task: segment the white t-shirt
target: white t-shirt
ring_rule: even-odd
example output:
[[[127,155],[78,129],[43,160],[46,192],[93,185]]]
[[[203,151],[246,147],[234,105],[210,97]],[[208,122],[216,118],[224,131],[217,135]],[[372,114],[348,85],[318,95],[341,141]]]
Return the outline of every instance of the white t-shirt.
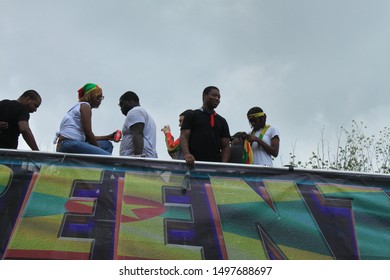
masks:
[[[271,155],[264,151],[264,150],[257,142],[253,142],[252,145],[253,154],[254,158],[254,164],[266,166],[273,166],[273,163]],[[262,139],[263,141],[269,145],[271,145],[271,139],[275,137],[275,136],[279,136],[279,131],[277,128],[270,126],[267,130],[265,134]],[[258,137],[259,137],[261,130],[257,131],[255,131],[254,135]],[[251,132],[247,133],[251,135]]]
[[[144,138],[144,146],[142,154],[150,158],[157,158],[156,145],[156,126],[155,122],[148,112],[140,106],[136,106],[128,112],[122,129],[122,133],[123,137],[120,146],[120,156],[133,156],[134,154],[133,134],[131,132],[130,127],[137,123],[144,123],[144,132],[143,130]]]

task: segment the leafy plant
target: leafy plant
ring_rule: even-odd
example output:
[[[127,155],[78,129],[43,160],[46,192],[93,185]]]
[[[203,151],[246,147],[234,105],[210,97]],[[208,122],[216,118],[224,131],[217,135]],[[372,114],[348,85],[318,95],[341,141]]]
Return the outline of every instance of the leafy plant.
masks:
[[[322,132],[322,136],[316,151],[312,153],[308,161],[297,161],[295,154],[295,145],[293,151],[290,155],[290,165],[298,167],[317,169],[335,170],[382,173],[389,173],[390,153],[390,129],[386,127],[379,132],[379,136],[372,135],[367,136],[365,131],[367,127],[363,123],[353,120],[350,131],[344,127],[341,127],[337,142],[336,151],[332,154],[328,141],[325,139],[324,130]]]

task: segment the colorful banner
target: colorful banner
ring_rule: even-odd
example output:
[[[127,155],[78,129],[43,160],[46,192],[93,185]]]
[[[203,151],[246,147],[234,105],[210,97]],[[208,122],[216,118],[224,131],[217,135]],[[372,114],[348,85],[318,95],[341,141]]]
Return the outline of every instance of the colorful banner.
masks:
[[[320,260],[343,259],[390,259],[390,175],[317,171],[287,168],[271,168],[248,165],[208,163],[197,163],[193,170],[189,170],[183,161],[169,161],[102,156],[68,155],[57,153],[25,152],[0,150],[0,259],[121,259],[198,260],[301,259]]]

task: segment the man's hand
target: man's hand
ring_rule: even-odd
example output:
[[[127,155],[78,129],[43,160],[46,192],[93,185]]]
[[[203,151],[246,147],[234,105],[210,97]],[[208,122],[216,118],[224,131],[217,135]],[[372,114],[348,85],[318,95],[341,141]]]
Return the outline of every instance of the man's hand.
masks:
[[[193,168],[194,167],[195,159],[193,155],[191,154],[188,154],[184,155],[184,158],[187,164],[190,168]]]
[[[170,126],[168,125],[166,125],[160,130],[163,131],[164,134],[171,131]]]
[[[257,142],[258,142],[259,138],[257,136],[253,135],[247,135],[246,137],[246,141],[247,139],[250,143]]]

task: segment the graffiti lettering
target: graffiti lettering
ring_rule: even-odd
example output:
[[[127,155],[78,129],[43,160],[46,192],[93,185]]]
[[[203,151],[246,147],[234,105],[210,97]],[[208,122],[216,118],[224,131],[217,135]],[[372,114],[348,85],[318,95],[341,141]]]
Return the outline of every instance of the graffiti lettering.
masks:
[[[390,178],[380,178],[380,185],[368,185],[357,176],[350,175],[355,184],[334,183],[333,176],[328,178],[306,174],[283,173],[261,178],[261,171],[254,173],[252,169],[238,173],[227,172],[209,173],[206,165],[202,170],[191,172],[189,187],[184,191],[182,187],[186,172],[175,167],[169,170],[167,162],[164,167],[128,166],[124,163],[114,164],[105,158],[103,162],[96,164],[90,161],[60,162],[40,164],[34,173],[17,160],[5,162],[0,161],[0,259],[212,259],[390,259],[390,205],[389,201]]]
[[[19,214],[21,208],[29,185],[32,180],[33,173],[24,171],[25,170],[20,169],[18,165],[0,165],[0,257],[2,258],[7,244],[11,236],[12,231]]]
[[[364,188],[360,186],[347,186],[331,184],[325,184],[321,183],[318,187],[324,197],[328,200],[348,200],[351,204],[351,212],[353,226],[357,244],[359,259],[389,259],[390,237],[390,203],[389,196],[380,188]]]
[[[5,253],[5,258],[31,258],[30,250],[34,250],[34,258],[53,259],[90,259],[91,249],[93,241],[89,238],[72,237],[61,232],[68,224],[66,216],[71,215],[67,210],[67,206],[73,190],[75,182],[82,180],[90,182],[100,182],[101,178],[102,170],[97,169],[51,166],[43,166],[36,180],[35,184],[30,186],[31,190],[30,196],[26,198],[25,206],[19,220],[15,225],[14,232]],[[82,222],[87,220],[79,218]],[[55,250],[53,250],[53,244],[55,244]],[[63,222],[65,217],[65,225]]]
[[[250,254],[252,259],[297,259],[301,258],[312,259],[327,259],[331,258],[329,251],[323,239],[315,221],[308,210],[294,181],[270,181],[272,180],[247,182],[243,180],[236,180],[220,178],[212,178],[212,188],[217,206],[224,238],[229,259],[242,259],[241,253]],[[246,237],[245,246],[238,241],[242,239],[242,235]],[[290,243],[297,244],[294,248],[288,247]],[[227,195],[227,193],[239,193],[240,195]],[[285,233],[287,227],[290,232]],[[315,249],[311,244],[316,244]],[[233,214],[238,212],[240,216]]]
[[[174,203],[169,203],[169,201],[163,201],[162,190],[162,185],[166,184],[157,173],[146,173],[136,174],[127,172],[125,178],[122,191],[123,195],[117,199],[122,200],[121,207],[118,217],[119,228],[117,246],[117,259],[146,259],[150,258],[161,259],[201,259],[201,249],[193,246],[179,246],[167,243],[164,225],[166,220],[172,219],[177,213]],[[190,205],[180,205],[184,221],[191,222],[191,209]],[[181,191],[181,186],[174,183],[169,186],[165,185],[164,188],[166,192],[174,190]]]

